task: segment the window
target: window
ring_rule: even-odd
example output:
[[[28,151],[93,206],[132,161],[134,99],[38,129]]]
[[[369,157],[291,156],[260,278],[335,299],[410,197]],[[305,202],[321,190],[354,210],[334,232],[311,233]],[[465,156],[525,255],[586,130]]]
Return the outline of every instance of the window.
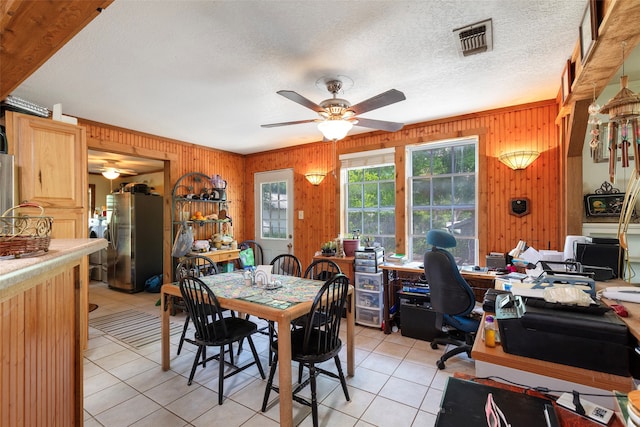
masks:
[[[370,237],[393,253],[395,246],[395,213],[396,199],[395,180],[396,174],[393,150],[375,150],[370,152],[341,156],[343,191],[344,216],[343,221],[343,230],[348,233],[359,230],[364,238]]]
[[[261,184],[262,203],[261,212],[261,238],[270,238],[283,239],[287,237],[287,181],[265,183]]]
[[[435,143],[409,148],[407,160],[409,186],[410,226],[409,245],[413,260],[421,261],[427,248],[425,235],[429,229],[445,229],[453,233],[457,241],[457,246],[450,249],[459,265],[467,264],[476,265],[478,257],[477,216],[477,182],[476,178],[477,158],[477,138]]]

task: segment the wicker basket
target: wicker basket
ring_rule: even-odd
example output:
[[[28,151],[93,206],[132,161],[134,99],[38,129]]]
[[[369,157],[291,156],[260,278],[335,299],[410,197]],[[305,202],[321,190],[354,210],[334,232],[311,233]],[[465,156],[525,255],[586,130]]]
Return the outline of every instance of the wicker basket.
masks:
[[[12,255],[18,258],[22,255],[29,254],[40,251],[48,251],[49,247],[53,218],[49,216],[43,216],[44,210],[41,206],[31,203],[26,203],[11,208],[5,211],[0,218],[0,256],[8,256]],[[21,215],[17,216],[7,216],[13,211],[22,208],[40,208],[40,216]]]

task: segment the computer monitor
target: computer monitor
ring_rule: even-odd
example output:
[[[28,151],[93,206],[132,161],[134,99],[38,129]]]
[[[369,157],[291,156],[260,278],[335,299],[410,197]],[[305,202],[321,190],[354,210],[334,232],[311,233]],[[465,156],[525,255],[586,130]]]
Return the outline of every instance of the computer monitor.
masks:
[[[624,258],[624,250],[617,244],[587,243],[576,243],[576,260],[581,263],[584,270],[584,266],[609,267],[617,278],[622,278],[623,274]]]

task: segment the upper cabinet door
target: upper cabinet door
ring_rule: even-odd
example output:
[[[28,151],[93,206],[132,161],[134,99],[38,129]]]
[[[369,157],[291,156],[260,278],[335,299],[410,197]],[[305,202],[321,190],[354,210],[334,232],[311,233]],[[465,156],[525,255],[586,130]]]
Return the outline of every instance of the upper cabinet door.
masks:
[[[13,147],[16,157],[19,173],[19,201],[35,202],[46,208],[84,208],[86,199],[87,149],[85,128],[41,118],[20,114],[14,114],[12,127],[14,132],[14,139],[9,142]]]

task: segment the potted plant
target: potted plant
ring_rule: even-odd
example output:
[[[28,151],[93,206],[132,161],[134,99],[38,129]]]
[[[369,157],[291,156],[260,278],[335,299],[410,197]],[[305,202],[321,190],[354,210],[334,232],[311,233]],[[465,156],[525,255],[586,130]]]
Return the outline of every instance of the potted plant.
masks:
[[[343,241],[343,243],[345,256],[351,257],[355,255],[355,251],[359,249],[360,245],[360,230],[355,230],[350,233],[349,232]]]
[[[322,254],[325,256],[335,256],[336,252],[336,245],[335,241],[327,241],[322,244],[321,247]]]

